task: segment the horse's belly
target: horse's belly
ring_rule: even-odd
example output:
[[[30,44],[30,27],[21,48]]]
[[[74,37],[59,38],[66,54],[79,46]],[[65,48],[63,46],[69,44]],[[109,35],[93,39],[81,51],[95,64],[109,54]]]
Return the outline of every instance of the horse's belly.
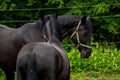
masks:
[[[16,49],[12,49],[14,48],[11,46],[3,45],[2,47],[1,45],[0,52],[0,66],[5,67],[3,66],[10,68],[11,68],[15,67],[16,63],[17,53],[18,53]]]

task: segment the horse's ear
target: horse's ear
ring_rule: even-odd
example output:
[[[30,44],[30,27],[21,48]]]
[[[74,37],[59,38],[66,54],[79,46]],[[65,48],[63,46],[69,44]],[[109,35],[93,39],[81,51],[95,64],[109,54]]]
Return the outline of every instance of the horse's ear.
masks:
[[[44,21],[45,17],[44,10],[39,11],[41,12],[40,15],[41,20]]]
[[[90,21],[91,17],[89,14],[86,18],[87,21]]]
[[[42,21],[44,21],[44,16],[41,14],[40,16]]]
[[[42,30],[44,26],[45,22],[45,17],[42,13],[40,16],[42,23],[42,25],[40,29]]]
[[[90,21],[91,17],[90,15],[86,16],[83,16],[81,20],[82,23],[86,23],[86,21]]]
[[[56,19],[58,16],[58,9],[56,12]]]
[[[81,20],[82,23],[86,23],[86,16],[83,16]]]
[[[58,15],[58,11],[57,9],[56,14],[54,14],[54,16],[57,20]]]

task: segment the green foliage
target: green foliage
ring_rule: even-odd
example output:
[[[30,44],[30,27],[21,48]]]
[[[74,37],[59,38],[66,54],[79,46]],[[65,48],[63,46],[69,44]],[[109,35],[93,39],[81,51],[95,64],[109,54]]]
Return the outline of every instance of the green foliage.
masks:
[[[120,36],[114,36],[120,34],[120,26],[119,28],[120,23],[118,22],[120,19],[119,17],[115,17],[116,15],[120,16],[119,11],[120,7],[119,2],[120,4],[120,1],[116,0],[118,1],[113,1],[115,0],[111,1],[106,0],[104,1],[98,1],[94,0],[92,1],[88,0],[82,1],[84,0],[70,0],[72,1],[68,1],[70,2],[65,5],[68,7],[74,7],[79,6],[79,8],[72,9],[68,9],[70,10],[66,13],[69,14],[85,15],[86,15],[90,14],[91,16],[96,17],[98,18],[93,18],[91,19],[93,24],[93,31],[94,35],[93,36],[96,42],[97,41],[103,40],[106,41],[114,41],[118,40],[119,42],[119,40],[115,38]],[[112,16],[110,17],[100,17],[102,16]],[[108,35],[105,34],[107,33]],[[115,5],[116,4],[118,5]]]
[[[51,6],[59,8],[63,7],[63,3],[64,4],[63,0],[48,0],[47,5],[46,3],[47,7],[49,5],[53,5]]]
[[[104,43],[104,45],[101,45],[97,43],[94,44],[96,45],[92,47],[92,54],[89,59],[84,59],[80,58],[80,54],[79,51],[73,48],[71,50],[68,54],[69,59],[71,68],[71,72],[77,72],[92,71],[96,71],[104,73],[109,73],[120,72],[120,67],[119,69],[120,65],[120,59],[119,61],[120,57],[120,50],[118,50],[114,44],[110,44]]]
[[[82,16],[90,14],[92,16],[91,20],[93,25],[93,38],[92,36],[93,41],[111,41],[109,42],[115,41],[119,41],[120,39],[120,17],[114,17],[116,16],[120,16],[120,0],[106,0],[102,1],[96,0],[56,0],[45,0],[44,4],[42,1],[44,0],[14,0],[16,1],[10,0],[0,0],[0,17],[1,15],[0,21],[16,21],[21,20],[35,20],[40,18],[40,14],[42,14],[41,10],[30,10],[14,11],[17,9],[26,9],[43,8],[41,7],[50,8],[57,8],[70,7],[72,8],[64,9],[59,9],[59,13],[60,15],[65,14],[76,14]],[[119,56],[120,51],[115,46],[106,44],[107,45],[103,45],[95,44],[92,49],[93,51],[91,57],[88,59],[84,59],[80,58],[79,50],[78,52],[75,48],[74,50],[74,45],[69,45],[65,46],[65,48],[68,53],[69,58],[71,63],[71,71],[74,72],[95,70],[96,71],[106,72],[106,73],[114,71],[120,71],[119,69],[120,65],[119,67],[120,59],[119,61],[120,55]],[[3,24],[16,28],[21,26],[25,24],[27,22],[23,23],[3,23],[1,22],[1,24]],[[55,10],[49,9],[51,10],[44,10],[44,14],[51,14],[55,13],[56,9]],[[71,44],[71,40],[69,43],[66,38],[66,40],[62,43],[66,44],[67,43]],[[103,16],[112,16],[110,17],[101,17]],[[9,11],[4,11],[6,10],[11,10]]]
[[[42,1],[38,0],[25,0],[27,1],[19,0],[14,1],[10,0],[0,0],[0,9],[2,9],[0,16],[1,16],[0,20],[3,21],[26,20],[35,20],[40,18],[40,14],[44,13],[45,14],[51,14],[55,13],[56,9],[54,10],[52,9],[48,10],[44,10],[44,12],[40,11],[41,10],[29,11],[10,11],[5,11],[7,8],[7,10],[20,9],[26,9],[43,8],[41,7],[50,8],[57,8],[70,7],[72,8],[64,9],[59,9],[59,13],[60,15],[65,14],[75,14],[83,16],[86,15],[90,14],[93,18],[91,19],[93,26],[93,35],[94,41],[119,41],[120,29],[119,24],[120,26],[119,20],[120,22],[120,18],[115,16],[120,16],[120,1],[118,0],[106,0],[102,1],[90,0],[68,0],[46,0]],[[19,27],[26,23],[3,23],[1,24],[5,24],[11,27]],[[114,17],[100,17],[102,16],[112,16]],[[18,26],[15,25],[17,24]],[[9,14],[9,18],[8,16]],[[96,17],[98,18],[95,18]]]

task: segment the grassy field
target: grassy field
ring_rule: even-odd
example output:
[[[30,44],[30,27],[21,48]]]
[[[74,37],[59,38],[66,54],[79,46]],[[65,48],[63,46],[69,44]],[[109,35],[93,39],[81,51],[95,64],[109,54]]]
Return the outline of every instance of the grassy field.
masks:
[[[92,52],[91,56],[87,59],[80,58],[80,54],[78,50],[76,49],[74,49],[74,47],[70,45],[70,48],[69,46],[67,47],[68,46],[65,47],[67,51],[67,53],[70,63],[71,79],[72,80],[120,80],[120,49],[115,46],[117,45],[113,44],[109,44],[105,43],[104,45],[101,45],[97,43],[96,42],[95,46],[92,47]],[[5,77],[2,75],[0,78],[0,80],[5,80]],[[96,71],[98,72],[95,72]]]
[[[116,73],[118,74],[102,74],[98,72],[94,72],[90,71],[92,72],[87,72],[75,73],[71,73],[71,79],[69,80],[120,80],[120,74]],[[5,80],[4,76],[2,76],[1,75],[0,80]]]
[[[83,72],[81,73],[71,73],[71,80],[120,80],[120,74],[103,74],[96,72]]]

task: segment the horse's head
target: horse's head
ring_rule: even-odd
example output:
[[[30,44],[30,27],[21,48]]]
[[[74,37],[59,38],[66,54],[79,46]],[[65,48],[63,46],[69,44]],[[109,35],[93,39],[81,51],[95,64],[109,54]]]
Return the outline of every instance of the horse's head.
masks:
[[[79,22],[79,24],[77,20],[77,26],[75,26],[71,33],[71,37],[73,41],[74,42],[81,53],[81,57],[84,58],[88,58],[90,56],[91,52],[91,46],[90,48],[91,42],[91,38],[92,26],[90,20],[90,16],[85,17],[87,16],[84,16],[84,18],[83,16]]]

